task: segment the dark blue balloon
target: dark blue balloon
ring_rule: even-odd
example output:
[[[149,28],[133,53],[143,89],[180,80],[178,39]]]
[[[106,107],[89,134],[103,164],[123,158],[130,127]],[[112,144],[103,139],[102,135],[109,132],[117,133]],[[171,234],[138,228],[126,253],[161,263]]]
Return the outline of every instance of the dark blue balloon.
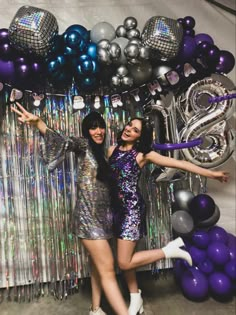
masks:
[[[97,60],[98,57],[97,44],[93,43],[89,43],[91,44],[88,44],[87,49],[87,55],[93,59],[93,60]]]
[[[204,230],[197,230],[193,233],[192,237],[192,241],[195,246],[202,249],[207,248],[209,244],[210,240],[208,233]]]
[[[82,39],[81,35],[78,32],[74,31],[68,31],[63,34],[65,45],[68,46],[73,49],[79,49]]]
[[[86,42],[89,41],[89,32],[84,26],[77,24],[76,24],[69,26],[66,30],[65,32],[75,31],[79,33],[80,35]]]
[[[181,286],[185,296],[191,300],[198,301],[200,301],[208,297],[208,282],[206,276],[201,271],[194,267],[192,267],[182,275]]]
[[[190,61],[194,55],[195,50],[197,45],[193,37],[185,35],[183,38],[182,44],[180,50],[178,54],[178,60],[185,62],[186,61]]]
[[[227,244],[228,238],[228,234],[224,228],[217,226],[213,226],[215,227],[211,227],[208,231],[208,234],[211,241],[217,241],[222,242],[226,244]]]
[[[222,266],[227,262],[229,261],[230,257],[230,252],[228,248],[224,243],[217,241],[210,243],[207,250],[207,255],[208,257],[213,263],[214,264],[218,266]]]
[[[213,294],[222,298],[231,294],[232,292],[232,287],[230,278],[228,276],[221,272],[213,272],[209,277],[209,287],[211,291]]]

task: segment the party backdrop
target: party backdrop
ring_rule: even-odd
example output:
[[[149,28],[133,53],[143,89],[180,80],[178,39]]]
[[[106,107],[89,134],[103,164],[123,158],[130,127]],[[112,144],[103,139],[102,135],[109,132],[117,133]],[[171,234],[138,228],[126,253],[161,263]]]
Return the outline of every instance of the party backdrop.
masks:
[[[124,1],[79,1],[62,2],[45,1],[32,4],[28,1],[8,4],[0,1],[1,12],[0,39],[0,121],[1,125],[0,152],[0,261],[0,287],[5,288],[8,296],[14,295],[16,299],[41,295],[47,290],[61,298],[77,288],[81,279],[89,275],[88,258],[83,248],[70,232],[70,215],[75,202],[76,171],[73,156],[69,155],[64,163],[52,173],[48,172],[41,156],[43,141],[38,132],[18,124],[15,116],[10,110],[10,104],[18,100],[31,111],[41,116],[53,128],[68,135],[81,135],[81,120],[91,110],[98,110],[103,114],[108,126],[108,144],[114,144],[118,132],[131,115],[146,116],[154,126],[155,134],[153,148],[168,156],[185,159],[207,168],[225,168],[230,171],[234,170],[234,155],[235,57],[235,18],[232,14],[204,1],[179,1],[132,1],[128,4]],[[222,186],[209,183],[204,179],[173,170],[150,167],[145,170],[140,183],[148,208],[148,234],[141,247],[153,248],[161,246],[173,237],[172,226],[177,226],[179,220],[185,220],[186,226],[178,233],[189,234],[194,227],[190,217],[177,215],[171,217],[176,197],[175,192],[181,189],[196,194],[210,192],[216,201],[216,209],[222,213],[220,219],[234,234],[234,184]],[[153,273],[172,266],[168,260],[151,266]],[[224,200],[216,193],[218,189],[225,195]],[[230,222],[226,222],[230,210],[232,214]]]

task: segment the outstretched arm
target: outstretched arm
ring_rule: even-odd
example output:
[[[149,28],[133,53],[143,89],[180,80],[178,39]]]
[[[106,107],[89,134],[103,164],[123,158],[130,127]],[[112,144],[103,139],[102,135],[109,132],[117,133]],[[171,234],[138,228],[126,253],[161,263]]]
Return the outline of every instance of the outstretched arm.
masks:
[[[179,169],[197,174],[203,176],[210,178],[219,180],[221,182],[227,182],[229,178],[229,174],[227,172],[223,171],[215,171],[208,169],[203,168],[192,163],[184,160],[179,160],[172,158],[166,157],[159,154],[157,152],[151,151],[150,153],[146,154],[144,158],[146,163],[148,162],[153,163],[157,165],[162,166]]]
[[[42,121],[40,117],[29,112],[23,107],[20,103],[16,102],[17,108],[13,106],[11,106],[11,110],[18,114],[18,119],[21,123],[25,123],[32,126],[36,127],[44,136],[45,134],[47,129],[47,125]]]

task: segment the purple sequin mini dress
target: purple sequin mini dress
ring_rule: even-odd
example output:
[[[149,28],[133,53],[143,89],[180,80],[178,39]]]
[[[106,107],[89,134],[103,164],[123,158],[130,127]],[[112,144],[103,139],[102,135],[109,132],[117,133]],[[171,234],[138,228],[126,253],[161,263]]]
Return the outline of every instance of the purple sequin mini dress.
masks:
[[[136,159],[138,152],[134,148],[128,151],[123,151],[116,147],[113,152],[109,160],[113,178],[115,180],[118,189],[117,194],[117,199],[113,201],[113,218],[114,232],[117,238],[133,241],[139,240],[141,238],[146,234],[146,215],[144,202],[139,189],[138,183],[141,171]]]

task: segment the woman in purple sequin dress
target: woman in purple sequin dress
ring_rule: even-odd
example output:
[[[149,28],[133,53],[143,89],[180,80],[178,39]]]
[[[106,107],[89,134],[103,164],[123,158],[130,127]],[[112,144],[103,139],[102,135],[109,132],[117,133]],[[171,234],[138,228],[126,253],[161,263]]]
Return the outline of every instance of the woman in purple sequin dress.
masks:
[[[118,140],[118,145],[110,147],[108,151],[109,161],[113,176],[118,189],[116,196],[113,196],[113,213],[114,229],[117,239],[117,257],[119,266],[124,272],[125,277],[130,293],[130,298],[129,315],[141,314],[143,311],[143,302],[136,278],[135,269],[142,266],[152,263],[165,258],[180,258],[185,259],[191,266],[192,262],[191,256],[187,252],[180,248],[184,245],[183,241],[180,237],[169,243],[164,247],[160,249],[147,250],[135,252],[135,248],[138,240],[144,236],[146,223],[145,220],[145,208],[143,200],[139,191],[138,181],[140,176],[141,170],[146,164],[151,163],[161,166],[180,169],[224,182],[229,178],[227,172],[209,170],[197,166],[189,162],[175,159],[163,156],[151,150],[153,139],[153,133],[152,129],[147,123],[145,119],[139,118],[134,118],[125,126]]]
[[[48,165],[48,169],[51,171],[55,169],[59,163],[63,161],[67,152],[74,152],[77,163],[78,174],[77,183],[77,199],[75,208],[73,212],[73,217],[74,233],[78,236],[89,253],[92,260],[91,278],[92,294],[92,306],[88,315],[106,315],[100,307],[101,293],[101,287],[104,291],[107,298],[117,315],[128,315],[128,309],[122,296],[115,276],[113,255],[108,240],[113,236],[112,227],[112,214],[110,206],[110,189],[111,183],[109,173],[109,167],[104,155],[105,127],[105,122],[98,112],[92,112],[83,119],[82,126],[83,137],[68,137],[61,135],[49,128],[38,116],[34,115],[27,111],[17,102],[17,108],[12,107],[12,111],[16,112],[19,115],[18,120],[22,123],[37,127],[44,138],[45,145],[44,150],[44,159]]]

